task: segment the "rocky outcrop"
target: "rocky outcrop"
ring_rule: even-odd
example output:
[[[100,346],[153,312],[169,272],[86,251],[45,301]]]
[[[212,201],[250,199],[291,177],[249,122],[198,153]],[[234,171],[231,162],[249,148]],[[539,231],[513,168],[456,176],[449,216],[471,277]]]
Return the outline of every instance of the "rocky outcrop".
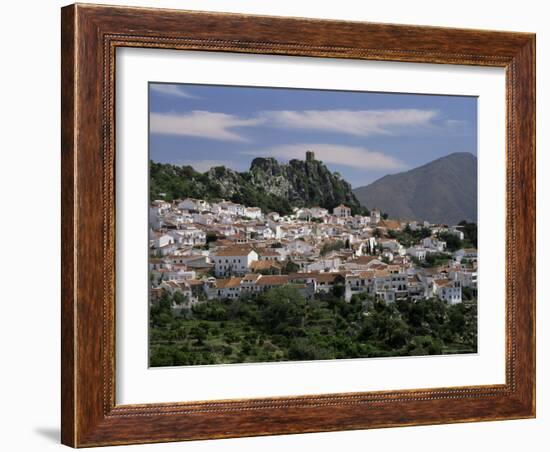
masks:
[[[157,199],[162,192],[167,199],[181,198],[190,196],[211,199],[223,198],[249,205],[261,207],[263,211],[275,210],[286,214],[293,207],[309,207],[318,206],[331,209],[340,204],[344,204],[352,208],[352,212],[357,213],[363,210],[353,192],[350,184],[340,177],[339,173],[332,173],[323,162],[316,160],[313,153],[309,153],[307,160],[292,159],[287,163],[279,163],[275,158],[255,158],[251,163],[250,170],[242,173],[223,167],[214,167],[202,174],[194,171],[191,167],[179,167],[172,165],[151,162],[151,199]]]

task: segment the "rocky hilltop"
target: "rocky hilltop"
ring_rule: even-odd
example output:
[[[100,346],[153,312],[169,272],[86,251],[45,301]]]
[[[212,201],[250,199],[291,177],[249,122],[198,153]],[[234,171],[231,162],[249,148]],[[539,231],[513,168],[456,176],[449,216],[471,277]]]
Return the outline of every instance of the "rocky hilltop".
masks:
[[[349,183],[337,173],[332,173],[323,162],[316,160],[313,152],[307,151],[305,160],[292,159],[287,163],[279,163],[275,158],[255,158],[251,163],[250,169],[245,172],[237,172],[222,166],[210,168],[206,173],[199,173],[190,166],[179,166],[150,162],[150,199],[158,199],[164,192],[164,198],[169,200],[178,198],[193,197],[213,200],[222,198],[250,206],[258,206],[264,211],[277,211],[281,213],[290,213],[293,207],[307,207],[318,206],[331,209],[342,203],[352,208],[352,213],[358,213],[364,210],[355,196]]]

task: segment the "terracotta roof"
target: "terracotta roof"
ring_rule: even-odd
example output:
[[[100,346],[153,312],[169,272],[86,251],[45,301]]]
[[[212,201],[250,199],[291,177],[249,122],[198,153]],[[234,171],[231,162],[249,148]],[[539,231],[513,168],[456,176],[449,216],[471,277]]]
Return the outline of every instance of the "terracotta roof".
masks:
[[[402,227],[401,223],[399,221],[393,220],[382,220],[378,223],[378,227],[380,227],[390,229],[401,229]]]
[[[271,276],[263,276],[258,280],[256,284],[259,286],[276,285],[282,285],[287,284],[290,280],[289,276],[285,275],[273,275]]]
[[[196,286],[203,285],[204,283],[204,281],[195,279],[189,279],[185,281],[189,286]]]
[[[441,287],[445,287],[450,285],[451,281],[447,279],[436,279],[432,282],[438,286]]]
[[[292,273],[287,276],[289,276],[291,280],[306,279],[315,279],[318,274],[319,276],[319,272],[313,272],[309,273]]]
[[[280,255],[275,249],[271,248],[264,248],[257,251],[260,256],[275,256],[279,257]]]
[[[375,260],[381,260],[377,257],[379,256],[370,256],[366,255],[368,256],[361,256],[349,262],[352,263],[363,265],[368,264]]]
[[[387,264],[383,264],[383,263],[381,264],[376,264],[371,266],[370,268],[374,270],[385,270],[387,268]]]
[[[232,277],[234,278],[224,279],[220,279],[216,280],[216,286],[218,289],[229,288],[239,287],[241,282],[240,278]]]
[[[257,281],[258,277],[259,279],[261,275],[255,274],[247,274],[242,278],[242,282],[248,282],[248,283]]]
[[[423,271],[426,275],[433,275],[438,274],[442,272],[440,267],[435,267],[431,268],[424,268]]]
[[[249,253],[254,250],[249,246],[232,246],[218,250],[216,250],[213,254],[217,256],[245,256],[249,254]]]
[[[390,274],[388,270],[376,270],[375,273],[375,277],[383,277],[390,276]]]
[[[250,264],[250,268],[253,270],[267,270],[271,268],[280,268],[280,265],[276,262],[270,260],[266,260],[264,261],[254,261]]]
[[[329,283],[333,282],[337,279],[342,277],[343,276],[339,273],[320,273],[315,276],[315,279],[319,282],[325,282]]]

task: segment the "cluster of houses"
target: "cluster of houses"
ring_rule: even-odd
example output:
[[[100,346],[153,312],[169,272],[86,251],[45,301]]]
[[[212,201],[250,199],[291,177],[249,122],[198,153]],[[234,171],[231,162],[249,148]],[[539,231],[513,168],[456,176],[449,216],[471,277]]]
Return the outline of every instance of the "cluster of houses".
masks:
[[[186,308],[191,304],[214,299],[233,299],[245,294],[255,294],[278,286],[291,285],[309,299],[316,294],[338,290],[347,302],[356,294],[364,293],[392,302],[401,298],[416,300],[436,296],[450,303],[462,303],[463,288],[467,287],[475,294],[477,290],[477,250],[468,248],[449,253],[449,258],[444,264],[428,267],[421,264],[433,253],[438,254],[446,252],[446,241],[439,239],[441,234],[452,234],[463,240],[465,235],[459,226],[433,225],[426,222],[402,222],[385,219],[376,208],[368,215],[353,215],[350,207],[339,205],[330,211],[321,207],[295,208],[291,215],[282,216],[275,212],[265,214],[257,207],[248,207],[228,201],[210,202],[200,199],[189,198],[172,202],[157,200],[150,205],[149,224],[151,302],[155,302],[165,291],[171,294],[180,293],[185,303],[174,308]],[[409,247],[405,247],[388,233],[399,231],[406,227],[411,231],[426,229],[431,234]]]

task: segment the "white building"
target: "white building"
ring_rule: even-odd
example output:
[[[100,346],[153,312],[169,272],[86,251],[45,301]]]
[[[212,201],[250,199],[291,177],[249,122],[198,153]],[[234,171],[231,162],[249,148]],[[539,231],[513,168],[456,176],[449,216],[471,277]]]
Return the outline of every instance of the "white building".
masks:
[[[458,269],[450,269],[449,272],[449,278],[453,280],[459,281],[462,287],[467,287],[477,291],[477,271],[473,271]]]
[[[211,257],[212,262],[214,265],[214,270],[217,277],[221,277],[235,275],[243,275],[249,272],[251,263],[259,259],[258,253],[249,247],[238,246],[234,246],[215,251]]]
[[[262,213],[260,208],[256,207],[248,207],[244,209],[244,216],[250,219],[259,219],[262,217]]]
[[[340,205],[334,208],[333,211],[333,215],[337,217],[341,217],[346,218],[351,217],[351,208],[348,207],[342,204],[340,204]]]
[[[467,249],[462,249],[458,250],[453,253],[453,258],[458,262],[459,262],[464,259],[464,260],[471,261],[477,260],[477,249],[471,248],[465,248]]]
[[[209,213],[195,213],[192,215],[193,221],[193,222],[199,224],[207,226],[213,224],[215,219],[213,214]]]
[[[323,218],[329,215],[329,211],[327,209],[319,207],[312,207],[310,210],[312,218]]]
[[[341,259],[337,257],[330,258],[318,259],[311,263],[306,266],[306,272],[315,272],[317,271],[322,272],[333,272],[338,270],[341,264]]]
[[[312,253],[315,249],[315,247],[309,244],[302,240],[295,240],[290,242],[286,245],[284,249],[285,253],[290,254],[296,253],[299,254],[308,254]]]
[[[206,244],[206,233],[200,229],[193,226],[185,226],[181,229],[174,230],[170,230],[166,233],[175,240],[174,241],[178,247],[189,246],[193,246],[197,245],[200,246]]]
[[[184,210],[189,210],[202,211],[210,209],[210,204],[204,200],[191,198],[187,198],[178,203],[178,208]]]
[[[456,227],[452,227],[454,228],[449,228],[448,233],[457,236],[460,240],[464,240],[464,235],[463,231],[462,231]]]
[[[446,247],[446,242],[444,241],[439,240],[433,237],[427,237],[422,240],[422,245],[426,248],[439,252],[441,252],[445,251]]]
[[[219,203],[219,207],[220,206],[222,210],[224,210],[233,215],[240,216],[245,216],[245,207],[242,205],[227,201],[224,201]]]
[[[461,286],[459,281],[455,281],[446,279],[434,279],[433,284],[433,290],[434,294],[438,296],[442,300],[452,304],[462,303],[462,291]]]
[[[300,208],[296,210],[295,209],[294,215],[295,215],[297,219],[309,221],[312,217],[311,209],[307,208]]]
[[[171,244],[174,244],[174,238],[169,235],[170,234],[160,233],[156,233],[152,241],[152,246],[155,248],[161,248]]]
[[[370,213],[370,223],[373,224],[377,224],[380,222],[381,218],[381,214],[379,210],[375,209],[372,209]]]
[[[406,253],[412,257],[413,257],[421,261],[424,261],[426,257],[426,249],[422,247],[417,246],[413,247],[407,248]]]

